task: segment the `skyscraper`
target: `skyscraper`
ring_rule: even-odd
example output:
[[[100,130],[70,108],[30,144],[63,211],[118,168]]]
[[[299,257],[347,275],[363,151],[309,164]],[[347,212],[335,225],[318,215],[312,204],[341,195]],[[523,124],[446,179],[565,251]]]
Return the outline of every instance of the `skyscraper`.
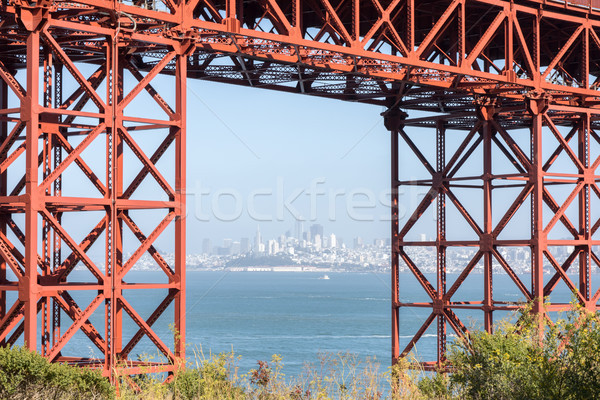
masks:
[[[259,226],[257,226],[257,229],[254,244],[254,251],[257,252],[261,252],[262,242],[262,240]]]
[[[318,234],[316,234],[314,238],[314,247],[316,250],[320,250],[322,247],[322,240],[320,235]]]
[[[322,238],[323,238],[323,226],[319,224],[313,224],[314,225],[311,225],[310,230],[311,238],[315,238],[317,234],[318,235]]]
[[[311,236],[310,232],[303,232],[302,237],[303,240],[307,242],[310,242],[311,240]]]
[[[203,241],[202,248],[202,253],[210,255],[212,252],[212,247],[211,240],[207,238],[206,237]]]
[[[359,249],[363,247],[363,239],[361,237],[357,237],[355,238],[354,239],[354,249]]]

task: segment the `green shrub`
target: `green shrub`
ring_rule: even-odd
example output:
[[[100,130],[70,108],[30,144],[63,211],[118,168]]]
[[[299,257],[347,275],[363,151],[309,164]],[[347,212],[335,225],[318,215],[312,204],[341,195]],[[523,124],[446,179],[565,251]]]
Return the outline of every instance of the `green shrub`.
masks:
[[[551,323],[546,320],[540,325],[538,320],[527,309],[521,312],[520,319],[521,323],[517,325],[505,323],[500,325],[494,333],[473,332],[467,340],[458,341],[450,350],[448,359],[452,367],[448,390],[468,399],[561,399],[597,399],[600,395],[600,318],[598,313],[592,313],[575,305],[572,310],[566,313],[566,317]]]
[[[551,383],[553,375],[546,377],[548,359],[545,351],[539,343],[539,338],[528,330],[519,333],[514,326],[506,325],[501,327],[491,334],[483,332],[474,332],[468,342],[461,342],[450,351],[449,359],[453,367],[453,372],[451,376],[451,383],[465,393],[468,398],[477,399],[545,399],[548,393],[544,390],[547,382],[544,378],[549,378]]]
[[[23,347],[16,346],[11,348],[7,347],[0,348],[0,398],[23,399],[110,399],[114,397],[114,391],[108,380],[101,376],[100,372],[95,370],[73,367],[63,364],[50,363],[40,355]]]
[[[600,395],[600,317],[598,313],[593,313],[580,308],[568,314],[569,318],[561,324],[561,329],[558,337],[567,339],[563,348],[559,344],[555,360],[558,372],[561,376],[561,382],[564,389],[564,399],[597,399]]]

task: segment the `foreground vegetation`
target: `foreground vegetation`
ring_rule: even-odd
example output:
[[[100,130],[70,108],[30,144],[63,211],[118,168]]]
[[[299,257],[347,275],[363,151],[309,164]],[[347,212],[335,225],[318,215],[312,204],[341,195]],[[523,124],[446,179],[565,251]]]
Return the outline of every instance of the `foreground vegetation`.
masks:
[[[26,400],[66,399],[64,400],[79,399],[93,400],[100,399],[109,399],[114,397],[114,389],[106,379],[101,376],[99,372],[87,369],[82,369],[61,364],[52,364],[36,353],[33,353],[22,347],[4,348],[0,347],[0,399]]]
[[[383,371],[375,360],[360,361],[352,354],[323,354],[315,365],[307,365],[303,375],[291,381],[284,376],[282,358],[276,355],[269,362],[259,361],[255,369],[241,375],[236,365],[238,358],[232,353],[205,356],[200,350],[195,351],[194,361],[176,375],[170,383],[164,385],[157,377],[143,375],[121,382],[117,393],[97,371],[83,370],[67,366],[47,363],[42,357],[18,347],[0,349],[0,399],[151,399],[214,400],[306,400],[345,399],[349,400],[418,399],[600,399],[600,315],[578,308],[553,323],[545,322],[542,330],[527,310],[519,315],[519,326],[504,323],[493,334],[474,332],[468,340],[455,342],[447,355],[451,373],[425,374],[421,371],[410,370],[406,361]]]

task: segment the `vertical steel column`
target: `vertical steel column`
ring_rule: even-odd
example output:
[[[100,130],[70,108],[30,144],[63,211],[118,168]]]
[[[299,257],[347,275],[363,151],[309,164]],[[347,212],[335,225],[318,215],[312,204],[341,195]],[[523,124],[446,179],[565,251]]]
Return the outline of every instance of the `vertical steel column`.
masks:
[[[122,123],[123,111],[119,104],[123,97],[123,74],[119,62],[119,42],[114,36],[107,47],[107,108],[106,112],[107,134],[107,191],[106,196],[111,205],[107,207],[106,254],[106,262],[105,299],[107,349],[105,353],[105,368],[112,378],[118,362],[118,355],[121,351],[122,345],[122,306],[118,300],[122,293],[121,284],[122,278],[121,274],[123,249],[122,236],[122,222],[119,217],[117,202],[123,191],[122,173],[123,167],[123,144],[119,132],[119,127]]]
[[[45,45],[43,48],[43,95],[42,104],[44,108],[48,108],[52,107],[53,85],[52,72],[53,74],[53,58],[50,50]],[[45,180],[52,170],[52,144],[54,136],[50,129],[51,124],[47,123],[50,116],[43,116],[41,119],[43,149],[42,150],[43,159],[42,164],[42,180]],[[42,307],[41,351],[44,356],[47,356],[51,347],[51,326],[52,326],[50,309],[51,305],[51,299],[47,296],[41,297]],[[52,249],[50,224],[46,220],[42,220],[42,255],[43,265],[41,273],[46,279],[50,274],[50,253]],[[42,194],[44,196],[48,196],[51,192],[51,188],[46,188]]]
[[[0,79],[0,110],[8,109],[8,85],[4,80]],[[3,319],[7,311],[7,298],[5,290],[0,290],[0,321]],[[0,196],[3,197],[7,195],[7,171],[0,172]],[[7,274],[7,264],[4,258],[0,257],[0,282],[2,283],[6,282]],[[0,120],[0,142],[4,142],[8,135],[8,124],[6,120]],[[5,216],[0,216],[0,232],[2,235],[6,235],[6,229],[7,225]],[[0,154],[0,163],[6,159],[7,152]],[[5,340],[4,338],[0,340],[0,346],[5,346]]]
[[[446,326],[446,319],[443,308],[447,305],[446,292],[446,199],[444,183],[444,172],[446,164],[445,159],[445,149],[446,129],[444,120],[438,120],[436,123],[436,173],[433,178],[433,185],[437,187],[438,192],[437,197],[437,237],[436,241],[437,263],[436,267],[437,271],[437,307],[439,312],[437,317],[438,351],[437,357],[438,367],[441,367],[445,360],[447,335]]]
[[[398,194],[399,182],[399,131],[403,126],[407,115],[399,109],[391,109],[384,113],[383,112],[385,128],[391,133],[391,169],[390,173],[391,185],[391,286],[392,290],[391,297],[392,325],[391,329],[392,347],[392,365],[396,364],[400,356],[399,339],[399,235],[399,198]]]
[[[120,210],[117,204],[117,200],[122,198],[123,192],[123,140],[120,133],[120,127],[123,123],[124,109],[120,104],[124,95],[124,70],[121,64],[120,46],[119,42],[115,40],[112,47],[113,91],[113,103],[116,111],[113,115],[114,127],[112,155],[112,179],[113,189],[111,195],[111,217],[112,222],[113,252],[114,259],[112,280],[113,294],[115,299],[122,297],[123,265],[123,222],[120,216]],[[113,313],[112,319],[114,326],[114,340],[111,347],[117,356],[112,361],[116,364],[119,360],[122,348],[123,332],[123,306],[118,300],[113,303],[112,309]]]
[[[63,103],[62,95],[63,91],[62,82],[63,65],[55,62],[54,67],[55,76],[54,83],[54,108],[59,109]],[[57,300],[53,298],[52,305],[52,343],[53,347],[57,343],[61,336],[61,310]],[[60,269],[62,264],[61,239],[55,230],[53,236],[52,261],[52,272],[55,273]],[[54,137],[54,144],[53,164],[55,168],[61,164],[62,160],[62,149],[58,138]],[[59,198],[62,194],[62,176],[59,174],[53,185],[53,195]],[[62,212],[57,212],[55,217],[59,224],[62,222]],[[64,133],[64,129],[59,126],[58,130],[60,134]],[[62,122],[62,116],[57,116],[59,124]]]
[[[392,304],[392,365],[396,364],[400,355],[399,344],[399,272],[399,254],[398,250],[399,212],[398,179],[399,168],[398,139],[398,133],[396,129],[392,129],[391,132],[391,270]]]
[[[175,135],[175,202],[177,206],[175,220],[175,273],[173,279],[177,285],[178,292],[175,298],[175,355],[180,362],[185,356],[185,321],[186,249],[186,152],[186,110],[187,54],[181,53],[176,56],[176,105],[175,114],[179,126],[171,127],[171,133]]]
[[[226,25],[228,30],[234,31],[234,32],[239,30],[241,25],[240,20],[241,16],[237,13],[242,10],[237,8],[239,3],[238,0],[226,0],[225,9],[225,14],[226,16],[223,21]]]
[[[113,294],[114,290],[113,275],[115,271],[115,262],[113,248],[114,237],[112,228],[114,213],[113,214],[114,204],[113,194],[114,190],[114,179],[112,166],[114,162],[113,154],[114,150],[113,142],[116,128],[114,115],[116,112],[114,97],[114,62],[112,59],[114,52],[114,38],[106,44],[106,76],[107,86],[105,118],[106,130],[106,189],[105,198],[111,202],[111,205],[106,208],[107,216],[105,240],[105,277],[104,281],[105,311],[105,338],[106,342],[104,352],[104,375],[113,377],[114,353],[113,348],[114,330],[112,319],[115,299]]]
[[[579,194],[579,219],[578,223],[579,233],[579,241],[584,243],[580,244],[579,263],[579,291],[585,301],[585,308],[589,307],[591,311],[595,311],[595,305],[589,303],[591,299],[591,275],[590,277],[591,262],[590,205],[591,185],[585,184]],[[590,135],[589,131],[590,127],[590,114],[585,112],[580,115],[578,134],[578,157],[581,163],[584,168],[578,167],[578,172],[583,178],[581,179],[585,182],[590,159]]]
[[[492,268],[493,258],[492,251],[494,243],[494,239],[492,235],[493,228],[492,223],[492,183],[493,178],[492,169],[492,128],[491,119],[494,118],[495,110],[493,98],[483,98],[483,104],[478,105],[478,116],[482,121],[481,132],[483,139],[483,178],[483,232],[480,241],[480,250],[484,256],[483,260],[484,264],[484,299],[483,303],[484,319],[484,327],[487,332],[491,332],[493,328],[493,272]]]
[[[37,302],[39,295],[37,282],[38,236],[38,211],[43,203],[43,199],[38,190],[38,140],[40,135],[39,122],[39,65],[40,33],[36,26],[29,32],[27,39],[27,94],[21,105],[21,120],[26,123],[26,153],[25,238],[25,272],[24,281],[19,290],[19,299],[25,303],[24,318],[24,334],[25,346],[32,351],[37,350]]]
[[[415,0],[407,0],[406,3],[407,10],[406,11],[406,35],[405,33],[406,41],[406,46],[411,53],[414,50],[415,46]]]
[[[352,16],[351,34],[352,40],[356,42],[360,40],[360,0],[352,0],[351,8]],[[296,0],[293,2],[297,3],[300,1]]]
[[[543,126],[543,115],[547,108],[547,100],[543,95],[532,93],[527,97],[528,109],[532,117],[531,128],[531,160],[532,166],[529,172],[529,179],[533,186],[532,196],[531,225],[532,281],[533,311],[538,317],[540,325],[543,320],[545,314],[544,305],[544,284],[543,267],[544,251],[547,245],[546,233],[544,231],[543,219],[544,191],[544,178],[542,144]]]

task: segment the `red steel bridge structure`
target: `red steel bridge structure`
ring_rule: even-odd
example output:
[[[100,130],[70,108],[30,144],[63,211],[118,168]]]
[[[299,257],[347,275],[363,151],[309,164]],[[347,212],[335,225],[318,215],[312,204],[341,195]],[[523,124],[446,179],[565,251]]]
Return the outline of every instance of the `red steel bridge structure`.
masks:
[[[594,248],[598,241],[600,191],[596,171],[600,163],[598,120],[600,113],[600,1],[580,0],[0,0],[0,345],[22,343],[53,361],[102,368],[105,375],[174,370],[185,353],[186,79],[200,79],[384,106],[383,120],[391,134],[392,242],[392,362],[409,353],[429,330],[437,333],[437,359],[423,361],[429,369],[443,362],[448,337],[468,335],[467,314],[480,313],[486,330],[492,330],[496,316],[530,302],[540,318],[569,306],[568,302],[543,302],[564,284],[584,307],[595,311],[600,293],[591,273],[600,263]],[[163,283],[130,280],[131,268],[147,253],[164,274]],[[415,327],[410,340],[401,342],[400,317],[402,310],[424,308],[428,316]],[[130,295],[136,291],[149,291],[159,304],[151,315],[140,315]],[[132,351],[141,340],[150,340],[165,360],[133,360]],[[425,298],[407,300],[402,293],[403,268],[410,270]],[[507,301],[492,289],[499,270],[509,276],[517,301]],[[458,294],[477,270],[483,273],[480,296],[458,300]],[[517,274],[505,248],[520,248],[531,271],[527,277]],[[90,357],[86,348],[68,352],[65,347],[75,334],[84,334],[101,356]],[[436,253],[436,274],[426,274],[417,257],[425,249]],[[157,320],[169,317],[176,333],[170,341],[157,334]],[[426,192],[414,206],[400,201],[403,191],[415,186]],[[431,237],[417,240],[413,232],[434,211]],[[175,253],[168,258],[157,250],[155,242],[168,235]],[[84,214],[96,218],[87,234],[77,236]],[[458,250],[466,250],[463,264],[448,265],[447,259]],[[146,113],[135,101],[150,103],[160,112]],[[171,82],[167,90],[154,84],[160,74]],[[152,197],[140,188],[149,182],[158,186]],[[162,216],[150,226],[144,212]],[[125,324],[133,324],[135,334],[124,337]],[[85,269],[90,279],[78,278],[76,267]],[[92,165],[89,149],[103,162]],[[414,161],[408,168],[403,164],[406,156]],[[459,274],[450,278],[449,267]],[[86,184],[91,189],[77,193]]]

